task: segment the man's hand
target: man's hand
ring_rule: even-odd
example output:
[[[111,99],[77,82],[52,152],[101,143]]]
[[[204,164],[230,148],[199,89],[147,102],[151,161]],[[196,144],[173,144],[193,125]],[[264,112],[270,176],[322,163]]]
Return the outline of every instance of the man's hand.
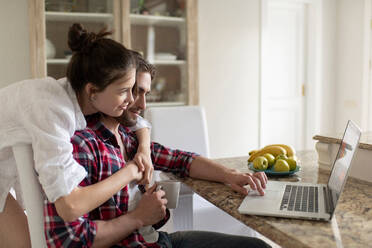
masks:
[[[151,158],[151,153],[149,149],[148,148],[144,148],[138,147],[137,152],[133,160],[135,161],[139,169],[139,171],[143,172],[143,178],[137,183],[140,184],[145,185],[150,183],[152,179],[153,171],[154,170]]]
[[[257,172],[253,174],[249,173],[241,173],[237,171],[233,170],[231,170],[227,179],[228,183],[232,189],[236,191],[245,195],[247,195],[249,190],[244,186],[249,185],[252,190],[256,190],[261,194],[259,195],[264,195],[264,190],[262,189],[266,188],[267,178],[266,174],[263,172]]]
[[[140,201],[137,206],[132,213],[136,218],[142,221],[142,226],[152,225],[159,222],[161,220],[166,216],[166,207],[167,201],[164,197],[166,193],[162,190],[155,191],[157,186],[155,183],[153,186],[146,191],[143,195]]]

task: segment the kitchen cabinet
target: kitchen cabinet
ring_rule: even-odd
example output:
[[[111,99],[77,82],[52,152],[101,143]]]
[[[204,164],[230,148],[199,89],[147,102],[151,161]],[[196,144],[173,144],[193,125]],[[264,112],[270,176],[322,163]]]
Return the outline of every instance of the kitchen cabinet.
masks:
[[[123,0],[36,0],[29,1],[30,31],[30,47],[31,69],[33,78],[49,76],[56,78],[64,77],[71,54],[67,44],[67,38],[68,28],[77,21],[90,31],[98,31],[105,27],[114,31],[112,38],[123,44],[127,47],[142,53],[145,58],[156,67],[157,73],[152,85],[152,91],[148,98],[149,105],[157,106],[184,105],[193,105],[198,104],[198,68],[197,45],[197,0],[149,0],[145,1]]]

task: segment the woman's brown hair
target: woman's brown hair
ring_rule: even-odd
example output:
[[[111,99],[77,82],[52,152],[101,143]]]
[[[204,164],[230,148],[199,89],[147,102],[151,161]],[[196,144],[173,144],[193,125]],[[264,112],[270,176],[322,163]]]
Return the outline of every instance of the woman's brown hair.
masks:
[[[88,82],[92,83],[101,91],[110,84],[116,80],[126,75],[130,69],[136,68],[137,64],[136,59],[131,50],[126,49],[122,44],[106,37],[112,33],[104,29],[97,33],[89,32],[79,23],[75,23],[70,28],[68,34],[68,44],[73,53],[71,60],[68,65],[67,70],[67,77],[71,85],[75,92],[80,93]]]

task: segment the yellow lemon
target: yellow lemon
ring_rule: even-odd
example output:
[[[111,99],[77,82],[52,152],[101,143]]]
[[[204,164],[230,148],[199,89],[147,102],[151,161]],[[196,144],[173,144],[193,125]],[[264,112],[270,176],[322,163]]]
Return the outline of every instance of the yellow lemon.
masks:
[[[289,158],[291,158],[297,161],[298,159],[296,155],[292,155],[294,156],[289,156]]]
[[[258,170],[266,170],[268,166],[268,160],[263,156],[259,156],[253,160],[253,167]]]
[[[275,157],[271,154],[269,153],[267,153],[263,155],[268,161],[268,168],[270,168],[274,165],[275,161]]]
[[[286,155],[282,154],[283,155],[279,155],[275,157],[275,162],[280,159],[287,160],[288,158]]]
[[[289,166],[291,171],[296,169],[297,165],[297,161],[296,160],[292,158],[289,158],[285,161],[287,162]]]
[[[290,168],[287,162],[283,159],[279,159],[275,162],[274,167],[274,171],[279,172],[287,172],[291,169]]]

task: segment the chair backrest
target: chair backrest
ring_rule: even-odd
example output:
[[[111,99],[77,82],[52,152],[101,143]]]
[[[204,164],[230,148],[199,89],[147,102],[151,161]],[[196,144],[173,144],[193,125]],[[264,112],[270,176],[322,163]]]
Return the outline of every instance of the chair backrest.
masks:
[[[20,144],[13,147],[13,153],[15,158],[20,181],[23,198],[26,209],[27,216],[32,246],[36,248],[42,247],[46,247],[46,242],[44,234],[43,206],[44,198],[42,194],[41,187],[37,178],[36,173],[34,169],[34,163],[33,152],[31,144]]]
[[[152,140],[169,147],[197,153],[206,157],[209,157],[209,147],[207,127],[205,113],[204,109],[199,106],[178,106],[174,107],[150,107],[145,112],[144,117],[152,123],[151,136]],[[171,221],[172,221],[173,230],[189,230],[193,228],[193,191],[189,188],[182,184],[180,190],[179,207],[173,210]],[[172,178],[172,174],[166,173],[168,177]],[[159,174],[160,178],[166,174]],[[156,177],[155,172],[153,177]]]
[[[151,137],[153,141],[159,142],[161,144],[170,147],[198,153],[206,157],[209,157],[209,147],[207,127],[204,108],[200,106],[177,106],[175,107],[149,107],[145,112],[144,117],[152,123]]]

